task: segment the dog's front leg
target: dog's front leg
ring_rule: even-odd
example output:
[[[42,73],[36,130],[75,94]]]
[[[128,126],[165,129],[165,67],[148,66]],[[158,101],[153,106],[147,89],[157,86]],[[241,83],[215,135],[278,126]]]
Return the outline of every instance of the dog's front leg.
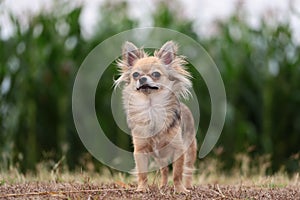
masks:
[[[137,190],[139,191],[143,191],[147,190],[147,177],[148,161],[149,155],[148,157],[147,153],[137,152],[135,150],[134,155],[136,166],[136,167],[138,178],[138,186]]]
[[[180,193],[182,192],[184,193],[189,191],[184,187],[184,186],[182,182],[183,167],[184,161],[184,155],[182,154],[175,162],[174,160],[173,167],[173,179],[175,190],[175,191]]]

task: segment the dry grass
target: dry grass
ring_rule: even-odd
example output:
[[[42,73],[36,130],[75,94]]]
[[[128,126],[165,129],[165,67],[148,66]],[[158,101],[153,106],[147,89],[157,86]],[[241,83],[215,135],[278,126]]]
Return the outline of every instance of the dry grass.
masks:
[[[194,187],[191,193],[183,196],[173,194],[173,190],[170,179],[170,186],[163,191],[158,188],[160,176],[159,173],[150,173],[149,180],[150,190],[146,193],[139,193],[135,192],[136,184],[135,177],[127,174],[115,172],[112,175],[108,169],[103,169],[101,173],[81,171],[70,172],[58,163],[57,163],[49,170],[44,163],[37,166],[37,173],[22,174],[14,168],[0,173],[0,198],[18,198],[22,199],[29,198],[80,199],[84,198],[111,199],[121,198],[124,199],[139,199],[146,198],[150,199],[163,198],[174,199],[178,198],[193,199],[267,199],[300,199],[300,183],[299,172],[290,177],[283,171],[271,176],[266,176],[265,173],[269,165],[268,158],[261,158],[261,163],[256,167],[249,167],[249,157],[242,155],[237,155],[238,165],[228,175],[219,170],[222,164],[213,158],[208,158],[200,162],[194,176]]]

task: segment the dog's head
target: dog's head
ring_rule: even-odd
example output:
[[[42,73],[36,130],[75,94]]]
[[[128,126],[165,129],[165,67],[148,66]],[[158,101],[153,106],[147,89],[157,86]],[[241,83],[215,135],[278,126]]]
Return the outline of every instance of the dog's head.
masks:
[[[191,77],[189,73],[185,70],[184,65],[186,63],[182,56],[177,56],[177,45],[173,41],[169,41],[164,44],[160,49],[154,52],[154,56],[149,56],[145,53],[143,49],[137,48],[134,44],[127,42],[123,45],[122,54],[122,59],[118,63],[120,69],[121,75],[115,82],[116,87],[122,82],[126,82],[126,88],[131,92],[142,93],[147,95],[159,92],[164,90],[168,90],[179,96],[187,97],[189,93],[189,88],[191,87],[191,83],[189,79]]]

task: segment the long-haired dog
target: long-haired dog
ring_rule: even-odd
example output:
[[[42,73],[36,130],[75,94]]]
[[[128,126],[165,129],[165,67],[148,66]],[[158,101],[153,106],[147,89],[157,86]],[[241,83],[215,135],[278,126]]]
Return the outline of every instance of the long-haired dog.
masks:
[[[134,156],[138,178],[138,190],[143,190],[147,189],[147,173],[150,156],[154,159],[160,168],[162,178],[161,182],[161,186],[165,186],[168,181],[168,166],[172,161],[173,165],[173,181],[176,192],[187,192],[192,185],[192,180],[193,166],[196,159],[196,144],[194,122],[192,114],[188,107],[179,101],[180,98],[187,98],[190,94],[189,90],[192,86],[190,79],[192,75],[183,67],[186,63],[183,57],[177,55],[177,45],[172,41],[168,41],[158,50],[154,52],[154,56],[150,56],[130,42],[126,42],[123,46],[122,53],[122,58],[118,63],[121,74],[119,78],[114,82],[117,87],[121,82],[125,83],[123,90],[123,102],[127,118],[127,122],[132,134],[134,147]]]

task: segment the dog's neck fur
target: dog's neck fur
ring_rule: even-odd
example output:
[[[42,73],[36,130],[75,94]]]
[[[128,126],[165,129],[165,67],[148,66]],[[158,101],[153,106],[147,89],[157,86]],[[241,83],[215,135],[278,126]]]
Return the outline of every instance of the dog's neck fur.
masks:
[[[123,95],[124,99],[124,107],[127,114],[128,119],[127,120],[129,127],[132,131],[133,137],[135,133],[138,134],[138,137],[147,137],[158,134],[162,132],[166,132],[170,127],[174,126],[174,120],[180,120],[180,103],[176,96],[171,91],[167,90],[159,91],[159,95],[158,93],[153,94],[133,93],[125,89]]]

